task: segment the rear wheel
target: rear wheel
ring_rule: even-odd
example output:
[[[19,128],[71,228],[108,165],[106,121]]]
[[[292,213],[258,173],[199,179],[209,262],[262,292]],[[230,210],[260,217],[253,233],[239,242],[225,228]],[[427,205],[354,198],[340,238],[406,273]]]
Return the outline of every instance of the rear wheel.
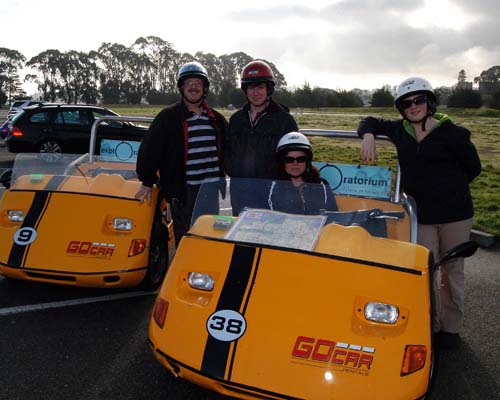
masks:
[[[148,264],[146,274],[141,284],[142,287],[146,289],[154,289],[160,286],[165,276],[168,265],[168,242],[165,238],[162,227],[153,236],[150,242]]]
[[[63,151],[61,146],[57,141],[53,140],[47,140],[42,143],[39,147],[39,151],[42,155],[45,160],[48,161],[56,161],[60,159]]]
[[[47,140],[40,145],[39,152],[42,153],[62,153],[62,148],[60,144],[56,141],[52,140]]]

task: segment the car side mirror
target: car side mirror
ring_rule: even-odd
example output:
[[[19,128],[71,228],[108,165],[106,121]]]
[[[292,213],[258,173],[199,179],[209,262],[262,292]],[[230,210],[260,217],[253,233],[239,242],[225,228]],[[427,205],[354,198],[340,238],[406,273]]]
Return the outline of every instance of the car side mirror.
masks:
[[[454,247],[447,252],[443,257],[443,258],[436,263],[435,266],[436,267],[455,258],[463,257],[466,258],[472,256],[477,250],[479,246],[478,242],[472,241],[468,241],[460,244]]]

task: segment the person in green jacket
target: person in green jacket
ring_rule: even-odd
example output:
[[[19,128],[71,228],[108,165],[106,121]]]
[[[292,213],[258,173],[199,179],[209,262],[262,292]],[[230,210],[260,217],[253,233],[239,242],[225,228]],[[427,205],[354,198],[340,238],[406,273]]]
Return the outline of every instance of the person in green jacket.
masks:
[[[375,135],[387,135],[396,146],[402,174],[402,187],[405,193],[415,200],[417,209],[418,229],[418,243],[423,245],[433,252],[435,260],[441,258],[444,253],[457,244],[469,240],[473,217],[473,205],[469,184],[481,172],[481,163],[475,147],[471,140],[471,133],[468,129],[454,124],[447,115],[436,113],[437,104],[435,94],[429,82],[421,77],[411,77],[403,81],[396,89],[395,105],[403,118],[399,120],[387,120],[370,117],[364,118],[359,124],[358,135],[363,138],[361,149],[361,158],[363,162],[374,162],[376,158]],[[439,342],[445,347],[455,347],[459,342],[459,335],[463,322],[464,290],[464,259],[458,259],[440,266],[440,273],[435,274],[436,311],[434,321],[434,331],[438,333]]]

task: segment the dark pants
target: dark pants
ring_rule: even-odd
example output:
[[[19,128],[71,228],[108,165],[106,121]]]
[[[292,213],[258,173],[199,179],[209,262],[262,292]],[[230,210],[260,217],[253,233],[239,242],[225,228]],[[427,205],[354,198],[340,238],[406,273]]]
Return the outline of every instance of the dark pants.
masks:
[[[186,200],[183,202],[176,198],[171,199],[171,207],[176,245],[178,245],[181,239],[200,215],[208,214],[213,215],[219,213],[219,183],[204,183],[201,187],[197,185],[187,185],[186,190]]]

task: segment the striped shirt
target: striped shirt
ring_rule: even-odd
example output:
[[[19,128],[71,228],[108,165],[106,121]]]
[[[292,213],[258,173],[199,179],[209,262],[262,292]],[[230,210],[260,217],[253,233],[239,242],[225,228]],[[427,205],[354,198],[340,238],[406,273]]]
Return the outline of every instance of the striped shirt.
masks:
[[[207,114],[204,112],[200,115],[194,114],[187,120],[188,132],[188,152],[186,164],[187,185],[199,185],[203,182],[214,182],[219,180],[220,176],[219,160],[217,149],[217,141],[214,127],[210,122]]]

